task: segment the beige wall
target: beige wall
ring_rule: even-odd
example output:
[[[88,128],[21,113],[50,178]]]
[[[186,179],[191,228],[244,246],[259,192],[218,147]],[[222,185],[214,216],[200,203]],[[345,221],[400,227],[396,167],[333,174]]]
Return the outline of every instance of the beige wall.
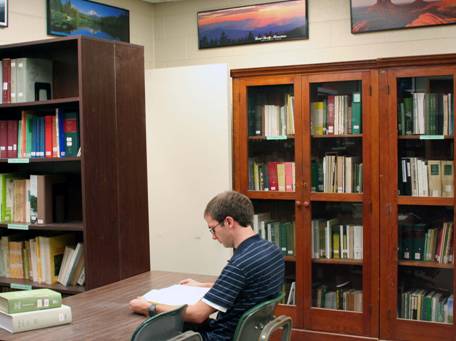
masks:
[[[9,0],[9,22],[7,28],[0,28],[0,44],[12,43],[52,38],[46,34],[46,0]],[[145,67],[150,68],[154,67],[154,27],[153,23],[154,11],[154,6],[140,0],[104,0],[99,2],[101,2],[130,10],[130,42],[145,46]]]
[[[456,25],[360,34],[354,35],[350,33],[350,0],[309,0],[309,39],[292,42],[282,42],[198,50],[197,38],[196,15],[199,10],[216,9],[248,4],[269,2],[265,0],[185,0],[180,2],[161,4],[156,7],[155,16],[156,67],[164,67],[197,64],[226,63],[232,68],[269,66],[355,60],[383,57],[446,53],[456,53]]]

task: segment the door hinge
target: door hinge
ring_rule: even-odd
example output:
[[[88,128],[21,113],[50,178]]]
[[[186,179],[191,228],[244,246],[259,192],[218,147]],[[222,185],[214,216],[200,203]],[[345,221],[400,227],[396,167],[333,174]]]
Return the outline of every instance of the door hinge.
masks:
[[[373,87],[369,86],[369,96],[372,96],[372,88]]]

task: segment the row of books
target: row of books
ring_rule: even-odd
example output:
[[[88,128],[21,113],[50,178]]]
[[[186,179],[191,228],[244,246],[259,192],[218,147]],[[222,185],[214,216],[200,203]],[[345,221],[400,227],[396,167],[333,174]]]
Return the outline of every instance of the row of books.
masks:
[[[281,221],[276,219],[272,219],[269,212],[254,214],[253,219],[253,230],[257,233],[264,239],[276,244],[281,250],[283,255],[291,256],[295,255],[295,225],[294,221]]]
[[[399,103],[398,114],[398,131],[400,135],[426,134],[427,135],[453,135],[454,115],[452,101],[452,94],[432,93],[417,92],[413,93],[411,97],[406,97]]]
[[[254,105],[253,102],[249,108],[249,136],[262,136],[269,138],[279,137],[283,138],[289,135],[295,135],[294,120],[294,96],[284,93],[283,98],[276,100],[281,104],[265,104],[266,100],[265,98],[260,98],[259,101],[261,103]]]
[[[363,225],[345,225],[339,224],[338,219],[334,218],[332,219],[316,219],[312,220],[312,258],[317,259],[323,258],[330,259],[348,259],[363,260]]]
[[[2,83],[2,103],[31,102],[38,100],[45,100],[51,98],[53,67],[51,60],[34,58],[18,58],[16,59],[4,58],[1,62],[0,70]]]
[[[448,264],[453,262],[453,222],[443,222],[442,227],[436,228],[430,228],[425,224],[421,223],[413,224],[406,224],[402,223],[399,225],[400,233],[400,244],[399,252],[400,258],[407,260],[437,262],[443,264]]]
[[[399,191],[400,195],[424,196],[439,197],[453,197],[454,189],[453,170],[454,168],[452,160],[426,160],[415,157],[402,157],[400,161],[399,170]]]
[[[62,304],[62,298],[60,293],[49,289],[35,289],[37,290],[14,291],[4,293],[0,293],[0,327],[12,333],[60,325],[70,323],[72,320],[71,307]]]
[[[454,321],[453,309],[454,301],[454,295],[447,295],[439,292],[420,289],[414,289],[416,290],[411,290],[400,293],[400,305],[399,318],[414,320],[428,321],[452,324]]]
[[[282,191],[291,192],[295,191],[295,162],[277,162],[273,161],[269,162],[263,162],[250,158],[249,159],[249,190],[262,191]]]
[[[319,286],[314,290],[313,299],[313,306],[321,308],[342,310],[349,311],[353,311],[362,312],[362,300],[362,291],[346,287],[350,284],[350,282],[346,282],[338,286],[336,286],[335,290],[329,290],[328,286],[324,284]]]
[[[33,158],[72,157],[77,156],[80,144],[79,133],[79,121],[77,112],[60,109],[56,109],[55,113],[49,114],[27,111],[22,111],[22,115],[20,120],[0,120],[0,158]]]
[[[57,186],[64,186],[65,182],[65,177],[61,175],[32,175],[28,178],[21,178],[12,174],[0,174],[0,221],[3,223],[37,224],[44,224],[53,222],[54,213],[53,200],[55,199],[59,206],[64,207],[64,195],[53,195],[57,190]],[[56,212],[56,216],[63,213],[61,212]]]
[[[26,239],[22,236],[2,236],[0,239],[0,276],[9,278],[30,280],[39,283],[45,283],[51,285],[58,282],[66,286],[68,285],[75,286],[76,284],[83,285],[85,281],[83,246],[80,242],[76,244],[74,234],[67,233],[62,235],[46,237],[47,236],[39,236],[30,239]]]
[[[330,135],[335,135],[358,134],[362,133],[361,126],[361,98],[360,93],[355,93],[351,95],[328,95],[325,100],[311,103],[311,132],[313,136]]]
[[[360,162],[358,157],[331,155],[325,155],[322,161],[315,159],[311,160],[312,184],[312,190],[317,192],[338,193],[362,193],[363,173],[363,164]]]

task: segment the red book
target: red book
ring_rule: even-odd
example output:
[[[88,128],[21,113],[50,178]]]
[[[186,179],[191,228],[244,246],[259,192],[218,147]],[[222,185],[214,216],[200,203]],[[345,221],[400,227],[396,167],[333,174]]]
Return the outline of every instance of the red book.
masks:
[[[285,167],[285,191],[289,192],[293,192],[295,190],[295,186],[293,178],[293,162],[286,162],[284,163]]]
[[[8,120],[7,123],[7,157],[10,158],[15,158],[17,157],[17,153],[18,131],[18,121],[14,120]]]
[[[10,103],[11,101],[11,59],[7,58],[6,58],[2,60],[2,74],[3,78],[2,83],[2,97],[3,103]]]
[[[269,183],[269,187],[270,191],[278,191],[278,179],[277,166],[278,162],[269,162],[267,163],[268,169]]]
[[[53,156],[53,123],[54,117],[50,115],[48,115],[44,117],[45,121],[45,157],[48,158],[52,158]]]
[[[8,133],[8,122],[5,120],[1,120],[0,123],[0,158],[7,158],[7,151]]]

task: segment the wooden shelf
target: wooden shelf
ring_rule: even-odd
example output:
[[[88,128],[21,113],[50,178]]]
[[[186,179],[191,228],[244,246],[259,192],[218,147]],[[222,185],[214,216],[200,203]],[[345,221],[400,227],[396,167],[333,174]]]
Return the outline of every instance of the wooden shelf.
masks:
[[[52,158],[30,158],[29,157],[28,162],[11,162],[9,163],[16,164],[39,163],[50,162],[80,162],[82,158],[78,157],[64,157],[58,158],[54,157]],[[0,159],[0,163],[8,163],[8,160],[14,160],[14,157],[13,159],[3,158],[4,159]],[[22,158],[17,158],[20,159]]]
[[[295,135],[287,135],[287,138],[268,138],[264,136],[249,136],[248,139],[250,141],[282,141],[293,140],[295,139]]]
[[[50,285],[45,283],[41,283],[35,282],[28,280],[3,277],[0,277],[0,286],[6,286],[10,287],[13,284],[18,284],[22,286],[30,286],[33,288],[47,288],[66,294],[76,294],[84,292],[86,288],[79,286],[64,286],[58,283]]]
[[[348,202],[362,202],[363,200],[363,194],[361,193],[335,193],[315,192],[311,192],[310,197],[311,201],[317,201]]]
[[[275,315],[280,316],[278,315],[283,315],[290,316],[295,322],[297,319],[297,308],[295,305],[279,304],[278,304],[275,309]]]
[[[404,196],[399,196],[398,199],[398,204],[401,205],[412,205],[435,206],[453,206],[454,202],[454,198],[434,197],[426,197]]]
[[[79,97],[70,97],[68,98],[63,98],[31,102],[8,103],[6,103],[0,104],[0,109],[7,108],[33,108],[46,107],[63,105],[79,103]]]
[[[70,231],[82,231],[84,230],[82,222],[76,222],[72,223],[60,223],[38,224],[31,224],[23,223],[24,225],[28,225],[28,229],[31,230],[44,230],[63,231],[61,232]],[[0,227],[1,228],[8,228],[8,224],[2,223],[1,222]],[[22,224],[20,223],[15,223],[18,224]]]
[[[284,256],[284,260],[287,262],[296,262],[296,257],[294,256]]]
[[[435,262],[417,261],[413,261],[399,260],[398,263],[399,266],[420,267],[444,269],[453,269],[454,265],[455,264],[449,263],[451,264],[443,264]]]
[[[321,264],[326,264],[345,265],[353,265],[362,266],[363,264],[363,260],[345,259],[330,259],[323,258],[319,259],[312,259],[312,263]]]
[[[249,191],[248,190],[247,195],[250,199],[265,199],[286,200],[295,200],[296,196],[295,192],[290,192],[268,191]]]
[[[345,138],[361,138],[364,136],[361,134],[340,134],[338,135],[312,135],[310,136],[314,139],[324,139]]]

